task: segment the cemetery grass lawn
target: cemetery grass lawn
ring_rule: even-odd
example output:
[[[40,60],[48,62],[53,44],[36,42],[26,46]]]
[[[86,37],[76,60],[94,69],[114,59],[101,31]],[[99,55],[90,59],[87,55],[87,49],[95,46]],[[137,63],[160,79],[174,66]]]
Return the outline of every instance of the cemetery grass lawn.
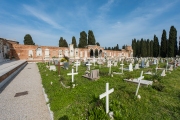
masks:
[[[100,69],[97,65],[96,67],[91,66],[91,69],[99,69],[100,73],[100,78],[96,81],[92,81],[86,78],[82,77],[86,71],[86,67],[82,65],[78,67],[78,75],[74,75],[74,82],[77,86],[74,88],[64,88],[61,83],[67,86],[72,86],[71,81],[71,77],[66,74],[71,72],[71,65],[68,70],[61,68],[61,77],[59,77],[57,71],[50,71],[46,68],[46,64],[41,63],[37,63],[42,79],[42,83],[46,93],[48,96],[51,109],[53,111],[55,120],[73,120],[86,119],[90,120],[111,119],[105,113],[105,98],[99,100],[99,95],[105,92],[105,85],[108,81],[109,85],[109,89],[114,88],[114,92],[110,94],[109,99],[110,103],[110,111],[113,111],[115,119],[143,120],[154,119],[169,119],[171,120],[180,118],[180,68],[167,73],[166,77],[160,77],[162,70],[158,70],[157,75],[152,76],[148,75],[144,75],[146,80],[154,80],[153,85],[147,87],[141,85],[138,93],[141,97],[141,99],[137,99],[135,96],[135,92],[137,87],[137,84],[126,82],[122,79],[127,78],[138,78],[142,69],[145,73],[148,69],[149,70],[155,71],[155,65],[151,66],[148,68],[143,68],[139,70],[135,70],[131,72],[124,71],[124,75],[113,75],[113,77],[108,75],[109,69],[103,65]],[[118,68],[120,67],[112,67],[112,71],[121,72]],[[51,85],[51,81],[54,83]],[[163,64],[160,66],[164,66]]]

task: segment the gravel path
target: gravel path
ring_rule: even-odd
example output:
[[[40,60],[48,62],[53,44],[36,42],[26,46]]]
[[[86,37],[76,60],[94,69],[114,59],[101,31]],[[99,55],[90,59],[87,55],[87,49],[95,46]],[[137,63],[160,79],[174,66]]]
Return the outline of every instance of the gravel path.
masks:
[[[50,114],[47,107],[42,89],[41,79],[40,74],[39,74],[37,65],[34,63],[30,63],[26,65],[26,66],[11,82],[0,94],[0,120],[50,120]],[[17,97],[14,97],[16,93],[23,92],[28,90],[28,94]]]

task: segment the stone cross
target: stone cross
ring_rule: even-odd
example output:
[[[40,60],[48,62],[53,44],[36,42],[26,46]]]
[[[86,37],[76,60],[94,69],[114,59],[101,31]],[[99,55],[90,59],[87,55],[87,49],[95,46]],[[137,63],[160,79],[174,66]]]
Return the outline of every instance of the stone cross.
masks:
[[[101,99],[105,97],[106,97],[106,113],[109,113],[109,94],[113,92],[114,92],[114,88],[113,88],[109,90],[109,83],[106,83],[106,92],[100,95],[99,98]]]
[[[72,73],[68,73],[67,75],[72,75],[72,84],[74,81],[74,75],[77,75],[79,73],[74,73],[74,69],[72,69]]]
[[[88,64],[86,64],[88,67],[89,72],[90,70],[90,66],[93,65],[88,62]]]
[[[141,81],[141,80],[145,77],[141,75],[143,75],[143,71],[141,71],[141,74],[139,78],[138,79],[139,83],[138,81],[138,85],[136,91],[135,96],[137,96],[140,85]]]
[[[78,67],[80,64],[80,62],[75,62],[75,64],[74,64],[76,67],[76,72],[78,72]]]

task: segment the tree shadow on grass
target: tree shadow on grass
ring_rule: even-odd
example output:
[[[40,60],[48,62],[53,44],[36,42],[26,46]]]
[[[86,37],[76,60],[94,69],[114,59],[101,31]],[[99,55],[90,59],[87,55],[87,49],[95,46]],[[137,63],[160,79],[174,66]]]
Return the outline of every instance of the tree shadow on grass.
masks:
[[[66,115],[63,116],[57,120],[69,120],[68,116]]]

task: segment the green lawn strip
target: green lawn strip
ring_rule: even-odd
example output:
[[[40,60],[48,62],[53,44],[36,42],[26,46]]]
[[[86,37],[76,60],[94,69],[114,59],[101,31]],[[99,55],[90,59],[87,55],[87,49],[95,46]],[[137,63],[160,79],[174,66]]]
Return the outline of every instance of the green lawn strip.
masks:
[[[71,85],[71,76],[67,76],[67,73],[71,73],[71,65],[68,70],[61,68],[61,75],[62,79],[58,76],[58,72],[50,71],[46,68],[46,65],[42,63],[38,63],[39,70],[41,75],[42,81],[43,86],[48,96],[51,109],[54,113],[54,118],[58,120],[59,119],[66,118],[75,120],[82,119],[99,119],[103,118],[106,119],[110,119],[105,113],[105,98],[99,101],[99,95],[105,92],[105,86],[106,82],[109,82],[109,89],[114,88],[114,92],[110,96],[110,111],[113,111],[115,119],[176,119],[180,118],[180,104],[179,106],[180,98],[180,78],[179,71],[180,73],[180,68],[178,68],[170,73],[170,72],[164,77],[159,77],[162,71],[163,70],[158,70],[157,75],[152,76],[150,75],[144,75],[146,80],[158,80],[152,84],[154,86],[140,86],[139,93],[141,96],[140,100],[135,97],[135,92],[138,85],[122,80],[125,78],[138,78],[142,70],[146,71],[152,68],[155,73],[155,64],[149,68],[145,68],[131,72],[125,71],[123,75],[114,75],[112,78],[109,74],[108,76],[109,68],[102,66],[100,69],[100,78],[96,81],[92,81],[81,76],[86,72],[86,67],[83,65],[79,66],[78,71],[78,75],[75,75],[75,84],[78,85],[74,88],[65,88],[61,85],[61,81],[67,86]],[[112,71],[121,72],[120,67],[112,67]],[[99,66],[90,67],[94,69],[99,69]],[[54,83],[51,85],[51,81]]]

